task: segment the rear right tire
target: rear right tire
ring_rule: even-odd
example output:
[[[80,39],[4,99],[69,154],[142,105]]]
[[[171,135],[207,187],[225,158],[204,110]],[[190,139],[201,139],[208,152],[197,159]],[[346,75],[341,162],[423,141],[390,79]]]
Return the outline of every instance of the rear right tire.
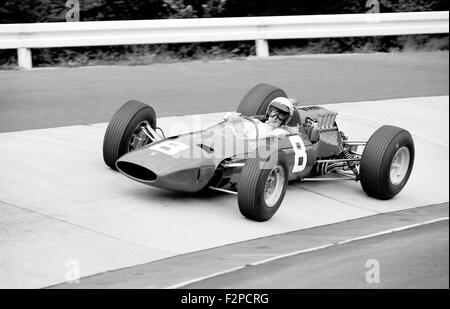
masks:
[[[259,84],[254,87],[248,91],[241,101],[236,111],[244,116],[266,115],[265,114],[268,106],[272,100],[278,97],[287,97],[286,93],[281,89],[272,85],[266,84]]]

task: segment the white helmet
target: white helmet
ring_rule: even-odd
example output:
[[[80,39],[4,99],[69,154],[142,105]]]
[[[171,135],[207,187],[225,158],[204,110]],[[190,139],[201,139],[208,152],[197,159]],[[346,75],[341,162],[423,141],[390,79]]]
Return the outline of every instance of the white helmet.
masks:
[[[283,97],[278,97],[271,101],[266,111],[266,117],[269,117],[269,113],[271,108],[275,108],[279,110],[284,114],[287,116],[281,123],[281,125],[286,125],[292,117],[294,113],[294,106],[291,100],[287,98]]]

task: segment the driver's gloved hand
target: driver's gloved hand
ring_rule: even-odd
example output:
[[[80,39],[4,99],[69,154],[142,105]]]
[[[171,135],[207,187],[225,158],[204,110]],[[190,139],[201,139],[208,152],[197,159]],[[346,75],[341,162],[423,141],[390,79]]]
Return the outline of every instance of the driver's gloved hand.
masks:
[[[225,114],[223,118],[224,120],[232,122],[237,122],[240,118],[241,113],[231,112],[229,112]]]
[[[286,130],[282,128],[275,128],[277,129],[273,129],[268,135],[270,136],[274,136],[280,138],[284,138],[289,132]]]

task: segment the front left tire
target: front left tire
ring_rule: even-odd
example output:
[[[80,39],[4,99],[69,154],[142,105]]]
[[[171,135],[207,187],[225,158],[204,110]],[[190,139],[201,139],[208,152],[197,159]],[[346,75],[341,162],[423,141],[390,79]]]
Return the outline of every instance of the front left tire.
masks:
[[[247,218],[256,221],[263,222],[271,219],[278,210],[284,198],[286,192],[288,181],[288,172],[287,161],[283,152],[279,151],[271,154],[257,155],[257,158],[251,158],[247,160],[241,173],[241,177],[238,186],[238,203],[241,214]]]

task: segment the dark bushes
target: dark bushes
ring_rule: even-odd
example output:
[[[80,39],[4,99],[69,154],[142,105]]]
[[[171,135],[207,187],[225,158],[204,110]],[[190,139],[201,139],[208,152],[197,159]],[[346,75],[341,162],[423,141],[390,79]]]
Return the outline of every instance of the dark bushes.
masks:
[[[227,17],[281,15],[364,13],[366,0],[364,0],[236,0],[80,0],[80,21],[128,20],[143,19]],[[33,62],[35,66],[52,66],[59,65],[70,66],[119,63],[126,64],[142,64],[195,59],[199,60],[244,57],[254,54],[254,42],[224,42],[219,43],[170,44],[154,45],[64,48],[42,49],[33,50]],[[448,50],[448,35],[417,35],[411,36],[315,39],[305,40],[279,40],[270,42],[271,52],[275,54],[365,52],[382,52],[412,50]],[[64,22],[66,13],[65,0],[26,0],[22,1],[0,0],[0,23]],[[380,0],[381,12],[392,12],[448,10],[448,0]],[[16,59],[16,50],[0,50],[0,65],[4,68],[15,67]]]

